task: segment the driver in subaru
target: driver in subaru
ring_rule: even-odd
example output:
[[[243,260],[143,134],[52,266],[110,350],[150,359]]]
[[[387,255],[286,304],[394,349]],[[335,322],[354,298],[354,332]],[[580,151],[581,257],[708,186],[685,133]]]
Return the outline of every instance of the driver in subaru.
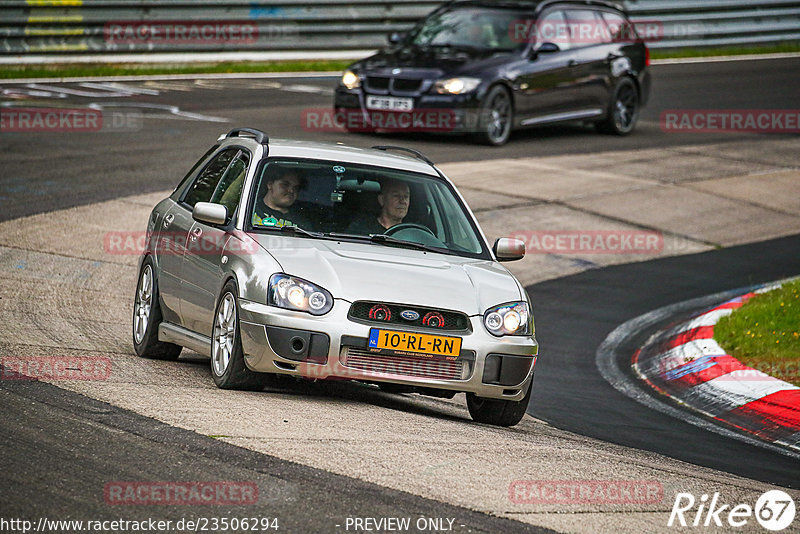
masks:
[[[377,197],[381,210],[378,216],[369,215],[357,218],[346,228],[346,233],[361,235],[382,234],[392,227],[402,223],[408,212],[410,203],[410,190],[407,183],[395,180],[384,180],[381,185],[381,191]]]

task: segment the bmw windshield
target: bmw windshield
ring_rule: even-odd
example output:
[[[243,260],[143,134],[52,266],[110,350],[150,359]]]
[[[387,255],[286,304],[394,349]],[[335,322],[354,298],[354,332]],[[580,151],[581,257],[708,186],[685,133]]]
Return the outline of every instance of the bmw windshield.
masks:
[[[332,161],[275,158],[266,160],[257,171],[248,210],[248,228],[257,232],[283,231],[294,236],[361,240],[381,246],[403,246],[440,253],[485,259],[490,258],[483,239],[468,212],[450,184],[440,178],[401,170]],[[302,231],[292,230],[288,227],[296,227]]]
[[[513,30],[516,23],[528,16],[525,12],[508,9],[496,9],[471,7],[435,13],[424,21],[410,36],[410,44],[422,47],[448,47],[498,51],[510,51],[521,47],[520,40],[514,38]]]

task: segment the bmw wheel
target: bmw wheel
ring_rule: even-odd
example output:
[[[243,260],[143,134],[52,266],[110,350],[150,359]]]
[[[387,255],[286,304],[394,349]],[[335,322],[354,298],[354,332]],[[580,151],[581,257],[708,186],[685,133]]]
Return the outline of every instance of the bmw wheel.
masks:
[[[219,299],[215,312],[212,339],[211,368],[213,380],[218,387],[224,389],[261,390],[265,383],[263,374],[253,372],[246,367],[241,343],[236,285],[231,280],[225,286]]]
[[[471,416],[476,422],[489,424],[497,426],[508,427],[513,426],[519,423],[525,414],[530,400],[533,386],[533,379],[530,380],[527,392],[523,399],[519,401],[514,401],[498,399],[490,399],[479,397],[472,393],[468,393],[466,397],[468,409]]]
[[[494,85],[488,92],[481,105],[478,120],[478,132],[475,137],[483,143],[495,146],[504,145],[510,137],[513,121],[513,108],[511,95],[503,85]]]
[[[620,80],[613,92],[606,119],[597,123],[597,129],[602,132],[618,135],[626,135],[632,132],[638,119],[640,109],[639,102],[639,96],[637,88],[633,81],[628,76]]]
[[[152,259],[148,257],[143,261],[138,280],[134,304],[132,327],[134,349],[138,356],[147,358],[167,360],[173,360],[177,359],[183,347],[170,343],[158,341],[158,327],[162,319],[158,290]]]

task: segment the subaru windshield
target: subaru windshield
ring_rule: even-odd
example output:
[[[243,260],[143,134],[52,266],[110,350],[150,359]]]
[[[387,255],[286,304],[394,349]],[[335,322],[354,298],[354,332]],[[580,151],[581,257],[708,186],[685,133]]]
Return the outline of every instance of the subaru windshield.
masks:
[[[465,207],[450,184],[437,177],[394,169],[332,161],[278,158],[266,160],[258,170],[253,185],[254,190],[249,209],[249,227],[255,231],[274,231],[287,227],[297,227],[305,232],[287,232],[297,236],[361,240],[383,246],[403,246],[405,242],[410,248],[484,259],[491,259],[483,240]]]

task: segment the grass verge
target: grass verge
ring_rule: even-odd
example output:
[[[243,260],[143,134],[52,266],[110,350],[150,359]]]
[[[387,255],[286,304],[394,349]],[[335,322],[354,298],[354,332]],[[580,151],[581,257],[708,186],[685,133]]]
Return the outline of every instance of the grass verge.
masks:
[[[70,64],[4,65],[0,66],[0,79],[33,78],[111,76],[141,76],[165,74],[203,74],[226,73],[298,72],[324,71],[340,72],[353,61],[345,60],[330,61],[286,61],[264,62],[235,62],[176,64],[134,64],[122,63]]]
[[[800,52],[800,41],[787,41],[781,43],[766,45],[734,46],[717,47],[709,48],[689,48],[660,50],[656,49],[651,49],[651,59],[657,59],[688,58],[701,57],[726,56],[767,54],[790,53]]]
[[[340,72],[353,61],[347,60],[327,60],[321,61],[222,62],[218,63],[133,64],[126,63],[70,64],[0,65],[0,79],[33,78],[68,78],[72,77],[148,75],[171,74],[193,74],[275,72]],[[659,50],[651,50],[651,58],[656,59],[685,58],[715,56],[800,52],[800,42],[790,41],[773,45]]]
[[[800,280],[784,284],[781,288],[755,296],[729,316],[723,318],[714,328],[714,336],[717,342],[730,354],[746,365],[793,384],[800,386]]]

